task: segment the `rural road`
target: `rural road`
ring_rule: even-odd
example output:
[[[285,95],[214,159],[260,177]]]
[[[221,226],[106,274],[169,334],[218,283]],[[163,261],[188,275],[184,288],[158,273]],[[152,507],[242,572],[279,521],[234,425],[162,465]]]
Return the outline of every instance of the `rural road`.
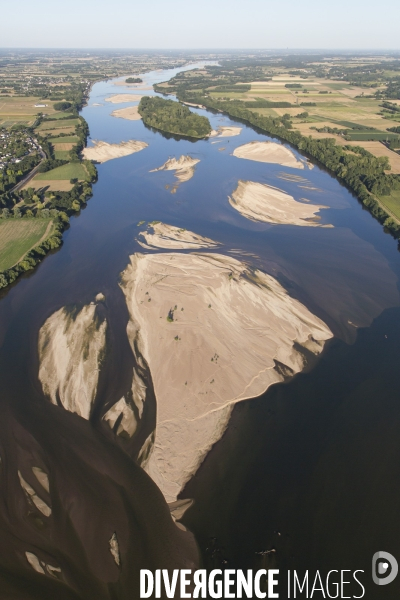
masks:
[[[38,149],[41,155],[42,159],[40,163],[24,178],[13,187],[10,191],[11,192],[15,192],[19,190],[20,189],[35,176],[39,169],[42,163],[47,157],[41,147],[38,148]]]

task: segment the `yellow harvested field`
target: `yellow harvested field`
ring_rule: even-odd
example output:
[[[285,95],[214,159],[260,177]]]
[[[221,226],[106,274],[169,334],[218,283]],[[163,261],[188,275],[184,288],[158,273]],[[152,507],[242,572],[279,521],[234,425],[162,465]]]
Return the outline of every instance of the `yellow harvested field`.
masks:
[[[76,144],[72,143],[57,143],[52,145],[55,151],[67,151],[71,150],[74,146]]]
[[[48,101],[41,101],[36,97],[27,97],[11,96],[9,97],[2,97],[0,100],[0,116],[7,115],[24,116],[26,115],[33,116],[40,112],[53,113],[55,112],[52,107],[52,103]],[[46,107],[35,107],[35,104],[46,104]]]
[[[47,136],[54,137],[52,136],[57,136],[62,133],[70,134],[74,134],[75,132],[75,127],[65,127],[63,128],[53,129],[40,132],[43,136],[44,133]]]
[[[363,88],[353,87],[349,87],[347,88],[343,88],[341,91],[342,94],[351,98],[354,98],[363,94],[366,95],[371,95],[375,93],[377,89],[371,88]]]
[[[34,188],[36,190],[44,188],[49,191],[70,191],[74,185],[68,180],[39,180],[31,179],[22,189]]]
[[[400,174],[400,155],[393,151],[389,149],[382,143],[378,141],[367,141],[359,142],[354,141],[352,142],[346,142],[346,144],[354,146],[361,146],[372,154],[377,157],[388,157],[391,167],[391,173]]]
[[[0,272],[12,267],[22,260],[26,254],[34,247],[46,239],[52,233],[52,220],[44,219],[34,219],[17,219],[1,220],[0,227]]]

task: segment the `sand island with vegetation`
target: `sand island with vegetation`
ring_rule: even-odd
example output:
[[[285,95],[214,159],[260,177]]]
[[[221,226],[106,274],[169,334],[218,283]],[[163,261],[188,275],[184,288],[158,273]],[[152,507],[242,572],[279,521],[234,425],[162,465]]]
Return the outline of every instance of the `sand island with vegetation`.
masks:
[[[300,169],[304,169],[304,163],[296,159],[294,153],[288,148],[281,144],[273,142],[262,142],[254,141],[241,146],[240,146],[233,151],[233,155],[239,158],[268,163],[273,163],[288,167]]]
[[[202,139],[209,136],[211,132],[211,126],[207,117],[201,116],[191,111],[188,107],[181,103],[172,100],[168,100],[158,97],[143,96],[140,102],[138,110],[146,125],[164,132],[183,136]]]
[[[103,163],[113,159],[122,157],[141,151],[149,145],[146,142],[131,140],[126,142],[122,142],[118,144],[112,144],[102,141],[94,141],[94,145],[91,147],[86,147],[82,152],[84,159],[92,160],[99,163]]]
[[[250,181],[239,180],[237,187],[229,198],[230,205],[243,216],[251,220],[277,224],[295,225],[299,226],[332,227],[332,225],[320,224],[320,217],[315,215],[321,210],[329,207],[296,201],[293,197],[282,190],[268,185]]]
[[[302,304],[288,295],[285,289],[272,277],[234,258],[219,254],[199,253],[185,253],[141,254],[131,255],[131,262],[122,275],[121,286],[126,298],[130,319],[127,331],[132,348],[138,349],[149,367],[154,385],[157,404],[157,418],[154,441],[146,449],[147,458],[142,465],[161,489],[168,502],[174,502],[182,488],[195,472],[214,443],[221,437],[227,426],[233,405],[241,400],[257,396],[273,384],[302,370],[308,353],[318,354],[332,334],[328,327]]]

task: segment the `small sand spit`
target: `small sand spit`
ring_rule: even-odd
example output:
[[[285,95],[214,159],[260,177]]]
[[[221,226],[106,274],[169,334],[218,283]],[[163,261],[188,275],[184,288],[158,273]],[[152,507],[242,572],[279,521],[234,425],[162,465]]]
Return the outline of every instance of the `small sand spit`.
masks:
[[[196,164],[201,161],[192,157],[188,155],[183,155],[178,159],[174,158],[170,158],[160,167],[152,170],[149,172],[155,172],[163,170],[171,170],[175,171],[175,176],[180,182],[184,182],[189,180],[193,177]]]
[[[259,142],[256,141],[240,146],[234,150],[233,155],[239,158],[268,163],[275,163],[283,166],[301,169],[304,169],[304,163],[298,160],[290,149],[280,144],[272,142]]]
[[[241,127],[227,126],[220,126],[217,130],[213,130],[210,135],[209,137],[231,137],[235,136],[240,135],[242,129]]]
[[[92,303],[85,306],[78,312],[72,311],[62,308],[49,317],[40,330],[38,344],[40,365],[39,370],[39,378],[45,394],[50,397],[51,402],[56,405],[61,404],[65,409],[76,413],[86,419],[90,416],[92,405],[96,394],[98,381],[101,358],[106,342],[106,320],[101,320],[96,313],[96,304]]]
[[[112,144],[102,141],[95,141],[94,146],[85,148],[82,153],[84,158],[86,159],[95,161],[99,163],[103,163],[113,159],[122,157],[141,151],[149,145],[146,142],[131,140],[126,142],[122,142],[119,144]]]
[[[150,224],[150,230],[143,231],[139,235],[144,238],[147,243],[142,245],[150,249],[155,248],[180,249],[194,249],[215,247],[219,244],[208,238],[203,237],[188,230],[161,223]]]
[[[173,158],[168,159],[161,167],[152,170],[149,172],[154,172],[164,170],[171,170],[175,171],[175,176],[178,180],[179,183],[175,184],[171,189],[171,193],[175,193],[180,183],[186,182],[192,178],[194,174],[195,170],[195,165],[201,161],[199,159],[195,159],[187,155],[182,155],[179,159]]]
[[[121,109],[116,110],[111,113],[111,116],[119,118],[121,118],[129,120],[139,120],[142,118],[138,111],[138,106],[132,106],[134,107],[129,107]]]
[[[135,433],[137,426],[137,422],[132,408],[123,396],[122,398],[107,411],[103,417],[103,420],[108,423],[111,429],[114,429],[117,435],[125,435],[130,438]]]
[[[164,253],[160,254],[135,254],[122,276],[121,286],[126,298],[130,319],[127,330],[131,345],[135,344],[149,366],[157,402],[155,440],[146,442],[144,467],[162,491],[168,502],[174,502],[185,484],[196,471],[213,444],[222,436],[227,426],[233,405],[242,400],[260,395],[271,385],[302,370],[305,363],[302,347],[317,355],[322,351],[325,341],[333,336],[328,327],[299,302],[291,297],[274,278],[229,256],[205,253]]]
[[[243,216],[251,220],[271,223],[276,224],[287,224],[301,226],[305,226],[332,227],[332,225],[321,225],[318,221],[316,215],[321,209],[328,208],[324,206],[312,204],[304,204],[295,200],[292,196],[277,188],[264,184],[248,181],[240,180],[237,187],[229,199],[231,206],[237,210]]]
[[[118,94],[112,96],[105,99],[106,102],[110,102],[114,104],[126,103],[131,102],[140,101],[142,97],[142,95],[134,94]]]

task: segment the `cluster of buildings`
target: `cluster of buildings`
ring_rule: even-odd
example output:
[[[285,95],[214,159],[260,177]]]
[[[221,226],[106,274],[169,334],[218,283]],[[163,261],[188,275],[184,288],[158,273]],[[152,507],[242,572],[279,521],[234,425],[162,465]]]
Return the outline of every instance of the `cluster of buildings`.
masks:
[[[17,164],[26,156],[30,154],[34,151],[40,149],[38,142],[26,131],[20,131],[16,132],[1,128],[0,131],[0,171],[10,167],[12,165]]]

